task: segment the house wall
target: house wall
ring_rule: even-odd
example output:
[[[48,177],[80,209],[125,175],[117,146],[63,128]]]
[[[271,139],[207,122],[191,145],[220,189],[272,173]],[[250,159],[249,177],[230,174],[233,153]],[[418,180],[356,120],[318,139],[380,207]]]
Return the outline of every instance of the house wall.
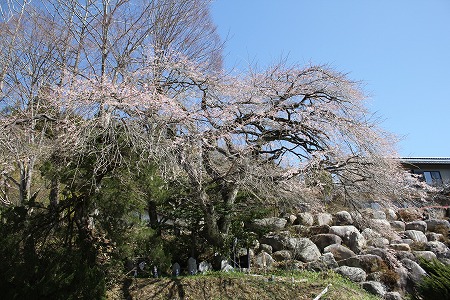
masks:
[[[450,163],[449,165],[445,164],[417,164],[417,163],[413,165],[408,164],[404,164],[405,167],[410,170],[415,171],[423,171],[421,172],[428,171],[438,171],[440,172],[443,183],[450,183]]]

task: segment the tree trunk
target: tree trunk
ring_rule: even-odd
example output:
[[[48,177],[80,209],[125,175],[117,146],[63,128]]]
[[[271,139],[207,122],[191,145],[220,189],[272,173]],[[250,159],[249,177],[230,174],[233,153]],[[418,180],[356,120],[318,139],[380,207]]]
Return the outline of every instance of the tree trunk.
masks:
[[[58,199],[60,183],[58,177],[54,177],[53,179],[52,177],[50,193],[49,197],[50,205],[53,208],[57,207],[58,203],[59,203],[59,199]]]
[[[150,226],[152,229],[156,229],[158,226],[157,211],[157,207],[156,202],[150,199],[147,201],[148,209],[148,213]]]
[[[228,234],[231,224],[231,216],[236,198],[237,196],[238,190],[237,186],[231,185],[233,186],[224,186],[223,190],[222,191],[222,196],[224,207],[224,211],[218,222],[220,232],[224,234]]]
[[[202,206],[202,210],[204,215],[205,229],[205,233],[207,238],[211,243],[213,245],[218,247],[222,247],[224,243],[224,238],[219,228],[218,223],[218,217],[213,204],[211,202],[206,192],[202,190],[199,194]]]
[[[30,201],[31,189],[31,182],[32,178],[33,166],[31,159],[30,158],[28,162],[19,162],[20,177],[19,188],[19,197],[20,205],[22,205],[26,204],[29,199]]]

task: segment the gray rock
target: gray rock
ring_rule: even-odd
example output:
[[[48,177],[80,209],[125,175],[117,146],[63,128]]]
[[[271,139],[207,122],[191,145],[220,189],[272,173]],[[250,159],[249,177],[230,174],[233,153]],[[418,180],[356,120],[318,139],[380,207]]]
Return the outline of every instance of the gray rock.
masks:
[[[333,221],[332,216],[331,214],[327,213],[318,213],[316,216],[317,223],[319,226],[324,225],[331,225]]]
[[[427,241],[427,239],[425,235],[422,231],[414,230],[407,230],[403,233],[405,233],[405,236],[411,239],[416,242],[421,242],[426,243]]]
[[[301,236],[305,236],[309,235],[309,227],[304,225],[292,225],[291,228],[292,229],[296,232],[295,233]]]
[[[357,255],[351,250],[346,247],[343,246],[338,244],[333,244],[324,248],[323,252],[326,253],[332,253],[334,257],[337,261],[349,258]]]
[[[381,219],[385,220],[387,219],[386,214],[384,211],[378,210],[373,210],[371,215],[372,219]]]
[[[395,257],[394,252],[391,251],[387,249],[375,248],[373,248],[366,251],[366,254],[370,254],[379,256],[386,264],[388,267],[392,269],[399,265],[398,259]]]
[[[261,251],[265,251],[266,253],[270,254],[274,251],[272,251],[272,246],[271,246],[267,244],[260,244],[259,250]]]
[[[345,211],[341,211],[336,213],[333,215],[333,224],[336,225],[351,225],[353,224],[353,220],[352,217],[349,212]]]
[[[334,271],[339,274],[349,279],[350,281],[355,282],[361,282],[366,280],[366,276],[367,276],[366,272],[362,269],[357,267],[341,266],[342,267],[335,268]]]
[[[422,258],[426,260],[431,260],[436,259],[436,254],[431,251],[412,251],[413,255],[417,258]]]
[[[355,232],[359,233],[359,231],[355,226],[351,225],[347,225],[343,226],[331,226],[329,232],[330,233],[337,235],[342,238],[344,238],[347,234],[347,232]]]
[[[400,294],[401,293],[395,292],[387,292],[384,296],[384,300],[402,300],[402,298]]]
[[[397,216],[394,210],[390,208],[389,208],[385,210],[386,219],[390,221],[394,221],[397,220]]]
[[[409,238],[403,238],[405,239],[401,239],[399,243],[404,243],[410,245],[414,243],[415,241]]]
[[[406,223],[405,228],[405,230],[415,230],[420,231],[424,233],[426,232],[427,228],[427,223],[424,221],[418,220],[420,221],[414,221]]]
[[[285,228],[287,221],[287,220],[283,218],[271,217],[270,218],[256,219],[254,220],[250,226],[251,229],[258,230],[262,230],[279,231]]]
[[[440,241],[440,242],[444,241],[444,237],[443,234],[432,232],[428,232],[427,234],[426,232],[426,236],[429,242],[430,241]]]
[[[356,231],[348,231],[344,237],[343,238],[343,243],[349,247],[350,249],[356,253],[361,253],[362,251],[366,246],[366,241],[363,235]]]
[[[450,230],[450,225],[449,221],[440,219],[430,219],[425,221],[427,225],[428,231],[440,233],[443,233],[440,231]]]
[[[398,232],[405,231],[406,224],[402,221],[391,221],[390,223],[391,227],[393,230]]]
[[[403,243],[398,243],[398,244],[396,243],[392,244],[392,243],[388,246],[392,249],[398,251],[411,251],[409,244]]]
[[[304,262],[309,262],[317,260],[321,255],[320,251],[314,243],[310,239],[306,238],[289,238],[287,248],[292,251],[293,257]]]
[[[308,231],[309,235],[313,235],[322,234],[330,233],[330,226],[328,225],[317,225],[309,227]]]
[[[364,255],[360,255],[339,261],[338,262],[339,266],[346,266],[362,268],[366,273],[370,273],[378,271],[380,271],[383,265],[383,261],[380,256],[370,254],[366,254]]]
[[[396,251],[395,253],[396,259],[400,261],[406,258],[414,261],[415,259],[415,257],[411,252],[407,251]]]
[[[438,241],[431,241],[426,243],[426,249],[435,253],[436,254],[440,254],[444,253],[449,252],[449,248],[443,243]]]
[[[323,255],[317,260],[307,264],[306,268],[311,271],[324,271],[330,269],[332,269],[338,267],[338,265],[335,259],[334,258],[332,253],[327,253]]]
[[[323,249],[328,246],[332,244],[340,244],[342,243],[342,239],[338,236],[334,234],[320,234],[309,237],[311,241],[316,244],[316,245],[322,253]]]
[[[370,246],[378,248],[385,248],[388,244],[389,246],[389,240],[385,238],[381,237],[377,237],[379,238],[374,238],[368,241],[367,240],[367,245]]]
[[[297,215],[296,221],[294,223],[295,225],[299,225],[312,226],[314,222],[314,220],[313,215],[307,212],[303,212],[298,214]]]
[[[286,218],[286,219],[288,223],[288,224],[292,225],[296,223],[295,222],[297,218],[295,215],[288,215]]]
[[[390,223],[390,222],[385,219],[378,219],[374,218],[370,220],[371,225],[373,230],[383,235],[387,234],[388,233],[392,230]]]
[[[255,265],[260,268],[271,268],[274,262],[274,260],[270,254],[263,252],[262,252],[256,256],[255,259]]]
[[[273,253],[272,252],[272,256],[275,261],[286,261],[291,259],[292,257],[292,255],[290,251],[288,250],[279,250],[281,251],[277,251]]]
[[[289,236],[289,232],[281,232],[277,233],[271,232],[262,237],[259,241],[263,244],[271,245],[273,253],[274,252],[286,249],[288,242]]]
[[[416,286],[421,282],[422,277],[426,275],[426,272],[420,266],[420,265],[409,259],[405,258],[401,260],[402,265],[408,270],[408,278],[412,283],[415,287]]]
[[[361,233],[367,241],[372,239],[381,237],[381,235],[377,232],[370,228],[365,228]]]
[[[376,295],[380,297],[384,297],[385,293],[386,295],[386,290],[384,286],[379,282],[375,281],[365,281],[367,282],[363,282],[362,285],[363,289],[367,291],[372,294]]]

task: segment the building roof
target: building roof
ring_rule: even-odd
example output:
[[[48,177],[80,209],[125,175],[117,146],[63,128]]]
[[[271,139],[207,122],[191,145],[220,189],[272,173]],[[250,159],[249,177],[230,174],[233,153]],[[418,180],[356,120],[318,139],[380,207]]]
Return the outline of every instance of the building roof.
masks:
[[[450,157],[408,157],[406,158],[400,158],[400,162],[402,163],[413,164],[450,164]]]

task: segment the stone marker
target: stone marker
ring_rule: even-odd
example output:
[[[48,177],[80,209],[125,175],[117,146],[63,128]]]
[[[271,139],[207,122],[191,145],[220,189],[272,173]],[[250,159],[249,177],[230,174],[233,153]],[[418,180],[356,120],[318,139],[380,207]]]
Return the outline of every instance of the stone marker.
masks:
[[[192,257],[191,256],[188,260],[188,274],[191,275],[195,275],[197,272],[197,265],[196,260]]]
[[[176,261],[172,266],[172,276],[176,277],[180,275],[180,266]]]

